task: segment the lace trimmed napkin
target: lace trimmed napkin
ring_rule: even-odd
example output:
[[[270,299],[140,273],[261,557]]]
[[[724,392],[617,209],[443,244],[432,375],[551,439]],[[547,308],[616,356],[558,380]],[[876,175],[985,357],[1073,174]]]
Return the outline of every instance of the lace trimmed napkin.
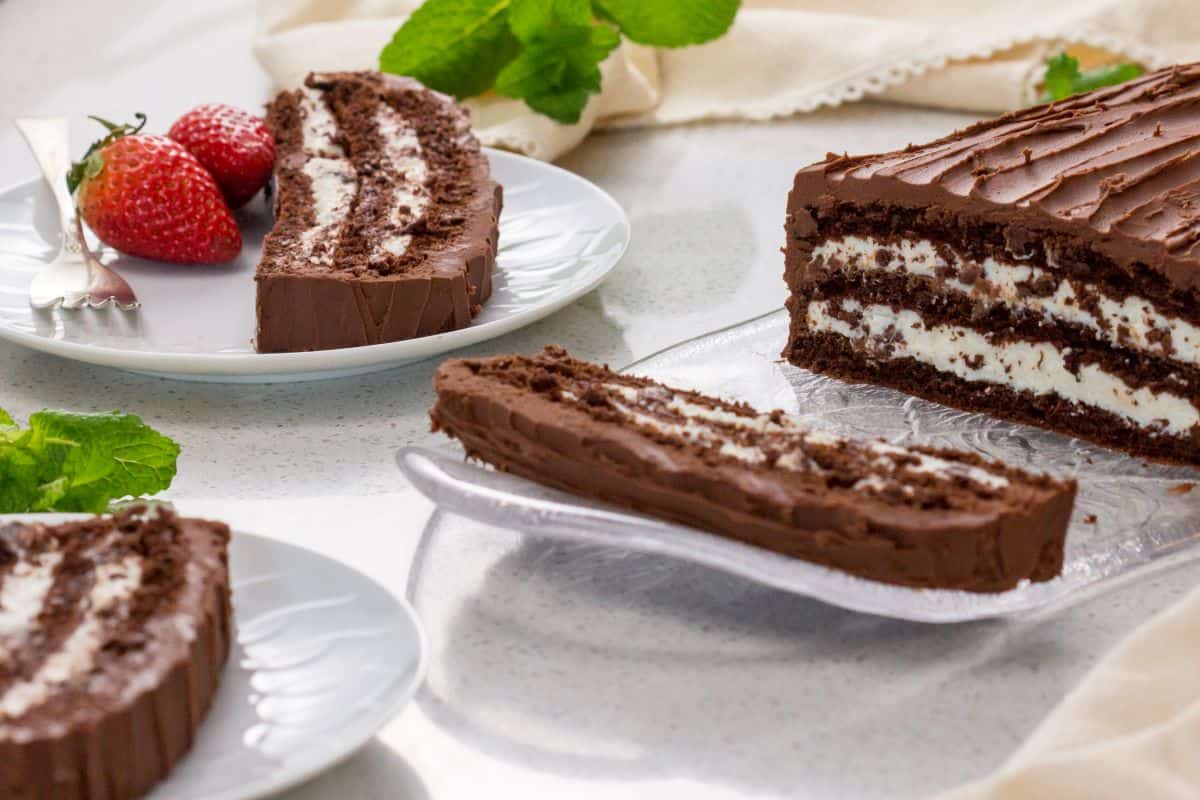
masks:
[[[561,125],[528,110],[523,103],[496,96],[472,99],[476,128],[483,142],[549,160],[573,148],[594,128],[682,123],[713,119],[767,119],[874,96],[920,105],[994,113],[1031,104],[1046,58],[1069,45],[1086,65],[1121,57],[1153,68],[1200,58],[1200,14],[1194,0],[885,0],[747,0],[728,35],[704,46],[659,51],[625,42],[603,65],[604,87],[576,125]],[[373,68],[380,49],[419,2],[415,0],[260,0],[255,52],[278,86],[294,86],[311,70]]]

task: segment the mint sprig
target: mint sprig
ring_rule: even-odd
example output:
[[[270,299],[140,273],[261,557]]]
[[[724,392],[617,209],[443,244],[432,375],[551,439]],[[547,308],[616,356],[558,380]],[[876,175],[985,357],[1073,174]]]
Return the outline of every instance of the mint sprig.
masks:
[[[380,70],[413,77],[431,88],[466,99],[493,88],[502,95],[523,100],[531,108],[562,123],[577,123],[590,96],[601,89],[600,63],[619,45],[621,34],[636,42],[657,47],[679,47],[711,41],[723,35],[732,23],[741,0],[428,0],[415,11],[380,53]]]
[[[740,6],[740,0],[595,0],[598,13],[617,24],[625,35],[633,41],[651,46],[673,48],[699,44],[719,38],[729,29]]]
[[[180,448],[175,442],[144,424],[138,417],[126,414],[88,414],[46,410],[32,414],[25,429],[17,425],[8,413],[0,409],[0,513],[39,511],[72,511],[102,513],[111,501],[130,496],[150,495],[166,489],[174,478]]]
[[[1133,63],[1124,63],[1099,67],[1095,69],[1080,71],[1078,58],[1062,53],[1048,60],[1043,82],[1042,102],[1056,101],[1081,93],[1103,87],[1117,85],[1141,76],[1144,72],[1142,67]]]

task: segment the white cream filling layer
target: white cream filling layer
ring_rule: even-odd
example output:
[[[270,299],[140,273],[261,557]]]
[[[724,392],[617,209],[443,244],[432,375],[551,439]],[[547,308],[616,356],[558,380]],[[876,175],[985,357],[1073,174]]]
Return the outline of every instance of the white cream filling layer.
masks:
[[[302,169],[309,178],[314,202],[315,226],[304,231],[301,236],[301,246],[304,257],[314,262],[327,265],[332,264],[335,242],[342,222],[348,214],[356,192],[357,182],[355,170],[348,160],[321,157],[308,160]],[[316,244],[327,240],[330,245],[316,255]]]
[[[50,655],[29,679],[14,683],[0,698],[0,716],[17,717],[43,702],[54,687],[68,683],[89,671],[94,663],[96,653],[103,643],[103,632],[111,623],[110,611],[120,603],[129,599],[142,583],[141,557],[131,556],[117,563],[100,565],[95,569],[93,586],[84,603],[84,617],[57,650]]]
[[[344,158],[345,154],[342,148],[335,140],[337,129],[336,120],[326,104],[320,91],[306,86],[301,89],[299,104],[302,118],[302,141],[304,150],[311,155],[333,158]]]
[[[336,120],[317,90],[307,87],[301,89],[300,106],[303,118],[302,129],[302,147],[309,156],[303,167],[304,174],[309,178],[314,205],[315,227],[305,230],[300,239],[300,257],[315,263],[331,266],[338,233],[342,223],[349,211],[357,190],[357,173],[341,146],[334,140],[337,130]],[[328,243],[318,256],[316,252],[319,243]]]
[[[301,92],[303,149],[309,157],[302,169],[310,181],[315,213],[315,226],[302,234],[300,243],[301,257],[315,263],[332,265],[334,245],[342,223],[349,213],[358,189],[358,175],[344,150],[336,141],[337,123],[318,90],[306,87]],[[397,111],[385,103],[381,103],[373,119],[384,144],[384,155],[388,171],[398,176],[389,206],[388,222],[398,228],[405,228],[424,214],[430,201],[427,183],[429,172],[416,131]],[[404,255],[413,240],[410,234],[392,234],[374,243],[375,259]],[[330,243],[318,253],[318,245],[323,242]]]
[[[830,447],[848,443],[851,448],[861,450],[868,459],[870,465],[894,476],[904,471],[916,474],[928,474],[942,480],[962,478],[991,489],[1000,489],[1009,484],[1008,478],[974,466],[958,463],[883,442],[848,439],[820,431],[808,431],[794,419],[783,415],[774,419],[768,414],[745,416],[722,409],[692,403],[672,393],[665,403],[668,410],[684,418],[684,423],[671,423],[632,407],[614,403],[615,408],[635,423],[695,442],[711,446],[720,441],[719,452],[750,464],[761,464],[768,457],[761,448],[750,447],[726,440],[721,431],[708,423],[719,423],[761,433],[785,433],[795,436],[805,444]],[[782,469],[820,473],[824,470],[801,450],[797,449],[780,455],[774,464]],[[633,387],[606,383],[605,387],[631,403],[639,402],[642,393]],[[876,474],[859,481],[860,488],[879,491],[888,487],[888,481]]]
[[[47,552],[39,555],[36,561],[18,561],[4,578],[0,587],[0,642],[7,637],[23,636],[32,628],[45,603],[45,599],[53,583],[55,570],[62,557],[58,552]]]
[[[1038,314],[1048,321],[1059,321],[1084,326],[1112,345],[1158,353],[1187,364],[1200,365],[1200,328],[1184,320],[1160,313],[1150,301],[1133,295],[1117,301],[1090,284],[1083,287],[1088,294],[1095,294],[1098,299],[1093,311],[1081,307],[1079,294],[1069,280],[1060,280],[1053,294],[1037,297],[1019,285],[1052,274],[1039,266],[1002,262],[989,257],[977,264],[986,283],[967,284],[952,277],[943,284],[953,291]],[[848,236],[827,240],[813,250],[813,260],[840,263],[854,270],[897,272],[932,278],[947,267],[953,275],[961,275],[970,262],[957,256],[948,261],[929,240],[903,240],[888,245],[872,237]],[[1166,353],[1167,343],[1160,338],[1163,333],[1169,334],[1173,353]],[[1120,335],[1121,325],[1125,328],[1126,337]]]
[[[396,110],[384,103],[378,107],[375,118],[376,127],[384,141],[384,154],[391,171],[402,178],[397,180],[389,214],[391,224],[403,228],[423,215],[429,203],[429,194],[425,184],[428,179],[428,169],[416,131]],[[396,256],[403,256],[411,241],[411,235],[402,234],[391,236],[378,243],[378,247],[387,253]]]
[[[927,326],[917,312],[880,305],[864,305],[852,299],[842,299],[837,309],[831,301],[810,301],[806,311],[807,324],[810,331],[832,333],[851,339],[876,357],[888,359],[911,358],[966,380],[1003,385],[1038,395],[1053,394],[1068,400],[1107,411],[1139,426],[1181,435],[1200,422],[1200,411],[1190,400],[1172,394],[1131,387],[1120,378],[1091,363],[1081,367],[1077,375],[1067,368],[1065,353],[1049,343],[1016,341],[993,344],[986,336],[965,327],[945,325]],[[854,325],[842,318],[843,314],[861,315],[860,321]]]

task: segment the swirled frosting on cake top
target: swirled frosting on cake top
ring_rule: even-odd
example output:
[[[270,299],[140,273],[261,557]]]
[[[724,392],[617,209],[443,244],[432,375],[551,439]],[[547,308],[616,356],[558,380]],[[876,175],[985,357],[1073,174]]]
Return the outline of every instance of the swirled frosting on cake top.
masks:
[[[1141,263],[1164,276],[1179,290],[1200,289],[1200,63],[1162,69],[1125,84],[1012,113],[966,128],[927,144],[876,155],[833,155],[797,173],[788,209],[794,225],[801,229],[812,223],[812,212],[820,206],[844,202],[920,208],[940,207],[953,214],[970,215],[1006,226],[1012,240],[1025,241],[1038,232],[1066,234],[1129,271]]]

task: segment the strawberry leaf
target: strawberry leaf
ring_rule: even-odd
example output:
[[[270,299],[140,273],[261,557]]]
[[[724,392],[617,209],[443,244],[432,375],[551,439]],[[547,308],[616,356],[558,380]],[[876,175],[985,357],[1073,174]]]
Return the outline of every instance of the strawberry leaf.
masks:
[[[73,195],[84,179],[95,177],[103,169],[103,161],[100,151],[109,144],[124,136],[138,134],[146,124],[147,118],[144,113],[135,112],[136,125],[126,124],[117,124],[96,116],[88,116],[106,128],[108,135],[92,143],[79,162],[73,162],[67,174],[66,179],[69,192]]]

